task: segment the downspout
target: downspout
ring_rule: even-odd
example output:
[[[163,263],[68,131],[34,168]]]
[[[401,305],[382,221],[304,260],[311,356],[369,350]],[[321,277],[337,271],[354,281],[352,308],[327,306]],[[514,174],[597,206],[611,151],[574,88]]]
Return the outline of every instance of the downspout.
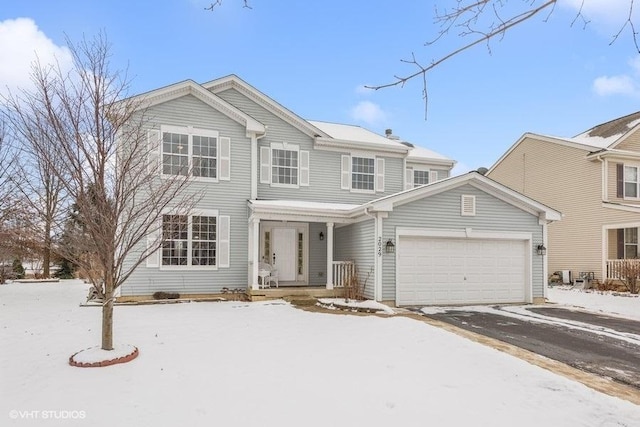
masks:
[[[260,220],[254,217],[253,212],[251,212],[248,223],[248,231],[250,234],[247,239],[249,248],[248,253],[250,258],[248,264],[250,270],[249,279],[250,282],[249,287],[255,291],[258,287],[258,271],[260,247],[260,235],[259,228]],[[251,134],[251,166],[250,177],[251,181],[250,200],[253,201],[257,199],[258,177],[258,170],[259,166],[258,157],[258,141],[266,135],[267,128],[265,125],[265,131],[262,135],[258,136],[255,132]]]

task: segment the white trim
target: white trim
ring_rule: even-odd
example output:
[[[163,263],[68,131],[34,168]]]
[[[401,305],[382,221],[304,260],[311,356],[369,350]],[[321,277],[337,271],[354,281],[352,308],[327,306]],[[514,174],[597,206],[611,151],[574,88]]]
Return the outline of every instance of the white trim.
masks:
[[[309,155],[309,151],[305,150],[300,150],[299,153],[299,186],[310,186],[310,170]]]
[[[375,166],[374,187],[376,192],[385,192],[385,159],[376,157],[375,160]]]
[[[218,268],[226,268],[230,267],[230,254],[231,250],[230,246],[231,224],[230,216],[222,215],[217,217],[216,229],[217,235],[217,252],[216,263]]]
[[[300,171],[301,167],[300,162],[300,152],[299,145],[285,142],[272,142],[270,145],[270,186],[278,188],[300,188]],[[274,165],[273,160],[273,154],[274,150],[290,151],[298,153],[298,166],[296,167],[297,173],[297,184],[275,183],[274,180],[273,169]],[[274,167],[278,167],[277,165]]]
[[[220,243],[219,245],[220,237],[219,231],[220,229],[220,220],[219,211],[214,209],[193,209],[188,214],[182,213],[178,213],[165,209],[162,213],[160,219],[160,233],[162,233],[162,215],[170,215],[187,216],[187,265],[164,265],[162,262],[162,253],[159,257],[160,261],[159,269],[162,271],[202,271],[200,270],[213,271],[218,270],[220,266]],[[190,265],[192,253],[192,245],[193,241],[192,234],[192,220],[193,216],[199,216],[216,217],[216,245],[217,249],[216,258],[216,265],[210,266]]]
[[[222,181],[230,181],[231,171],[231,142],[229,137],[218,137],[218,141],[219,143],[217,148],[218,158],[217,160],[218,164],[217,171],[218,179]]]
[[[215,130],[200,128],[196,128],[192,126],[186,126],[164,125],[160,126],[159,156],[160,158],[160,172],[162,177],[173,177],[178,175],[168,174],[164,174],[164,152],[163,133],[170,133],[187,135],[187,168],[188,166],[187,176],[194,181],[213,182],[219,182],[220,178],[220,141],[219,132]],[[193,136],[211,137],[216,139],[216,157],[212,157],[216,159],[216,177],[212,177],[194,176],[193,171]],[[175,155],[175,153],[166,153],[169,155]],[[229,160],[229,172],[230,170],[230,158]]]
[[[349,170],[350,174],[349,185],[350,192],[355,193],[373,194],[376,192],[377,176],[377,157],[367,154],[354,152],[350,154]],[[373,160],[374,165],[373,180],[373,189],[357,189],[353,188],[353,164],[354,158],[369,160]]]
[[[341,190],[349,190],[351,187],[351,156],[347,155],[341,155]]]
[[[327,251],[326,258],[327,259],[326,274],[327,280],[326,289],[334,289],[333,264],[334,252],[333,248],[334,244],[334,223],[328,221],[326,224],[327,229],[326,244]]]
[[[270,146],[261,146],[260,149],[260,184],[271,184],[271,150]]]
[[[296,282],[305,284],[309,284],[309,264],[310,260],[309,249],[310,238],[309,227],[309,223],[301,221],[290,221],[292,222],[263,220],[259,222],[258,233],[258,239],[259,245],[257,250],[258,256],[258,262],[263,259],[263,253],[265,241],[265,232],[271,232],[273,237],[273,230],[278,228],[287,229],[294,229],[296,232],[295,236],[296,242],[296,256],[298,248],[298,233],[303,233],[303,238],[304,242],[303,247],[303,270],[302,274],[298,274],[297,261],[297,256],[295,262]],[[270,264],[274,261],[270,258],[266,261]],[[273,239],[271,243],[273,246]]]
[[[636,206],[617,204],[610,202],[604,202],[603,201],[602,206],[604,208],[623,211],[636,213],[640,213],[640,203]]]
[[[382,238],[383,234],[383,222],[381,212],[378,212],[374,218],[375,238],[376,245],[375,246],[376,254],[374,266],[375,266],[374,275],[374,300],[378,301],[382,301],[382,275],[383,263],[384,243]]]

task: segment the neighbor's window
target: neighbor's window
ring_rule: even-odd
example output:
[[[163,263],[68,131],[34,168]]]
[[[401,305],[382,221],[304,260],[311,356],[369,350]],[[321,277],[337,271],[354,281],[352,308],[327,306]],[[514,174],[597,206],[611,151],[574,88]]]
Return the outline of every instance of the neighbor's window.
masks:
[[[298,185],[298,151],[273,148],[271,151],[272,155],[272,183],[277,184]]]
[[[639,183],[639,178],[638,167],[632,166],[624,166],[624,196],[627,197],[637,198],[639,194],[639,189],[638,191]]]
[[[639,253],[638,248],[638,228],[625,228],[624,231],[624,236],[625,240],[624,244],[625,254],[624,254],[626,259],[634,259],[638,258]]]
[[[162,265],[167,266],[216,266],[217,219],[215,216],[192,216],[190,223],[187,215],[163,215],[162,222],[163,243],[162,248]]]
[[[352,157],[352,189],[359,190],[366,190],[375,191],[375,158]]]
[[[214,178],[218,178],[218,143],[217,132],[213,131],[195,129],[191,132],[184,128],[183,132],[179,131],[180,128],[173,128],[179,130],[174,131],[162,131],[162,173],[166,175],[188,175],[190,167],[194,177]]]

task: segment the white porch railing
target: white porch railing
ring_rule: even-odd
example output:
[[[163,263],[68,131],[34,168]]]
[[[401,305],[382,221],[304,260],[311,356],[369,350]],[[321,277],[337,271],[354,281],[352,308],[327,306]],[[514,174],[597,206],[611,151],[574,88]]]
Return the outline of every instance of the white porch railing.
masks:
[[[631,271],[640,271],[640,259],[617,259],[613,260],[606,260],[606,279],[618,279],[625,278],[625,270],[631,269]]]
[[[333,261],[333,275],[334,287],[344,287],[349,284],[353,277],[355,277],[356,272],[355,267],[355,263],[352,261]]]

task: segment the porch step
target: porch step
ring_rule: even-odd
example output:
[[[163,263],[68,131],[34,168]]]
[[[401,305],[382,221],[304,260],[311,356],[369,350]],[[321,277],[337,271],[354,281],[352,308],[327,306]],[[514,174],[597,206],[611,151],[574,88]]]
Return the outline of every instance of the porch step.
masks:
[[[325,297],[340,297],[344,295],[344,289],[340,288],[328,290],[323,287],[279,287],[281,288],[276,288],[253,290],[248,290],[247,294],[250,300],[255,301],[275,299],[284,299],[288,301],[291,299],[299,299],[304,300],[309,299],[313,299],[315,305],[315,299]]]

